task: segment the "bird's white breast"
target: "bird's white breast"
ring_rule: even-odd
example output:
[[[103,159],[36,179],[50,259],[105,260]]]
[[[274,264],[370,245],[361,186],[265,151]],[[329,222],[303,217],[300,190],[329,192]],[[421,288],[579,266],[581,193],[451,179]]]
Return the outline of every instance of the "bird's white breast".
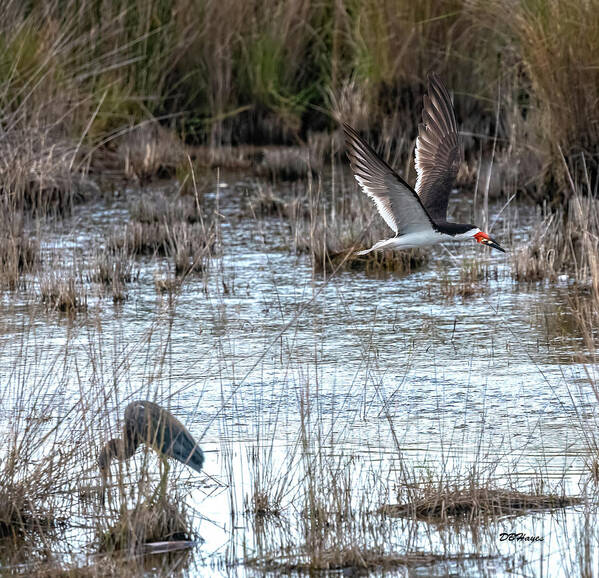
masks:
[[[406,234],[389,240],[389,248],[403,249],[423,247],[434,245],[447,240],[452,240],[451,236],[440,233],[431,228],[429,229]]]

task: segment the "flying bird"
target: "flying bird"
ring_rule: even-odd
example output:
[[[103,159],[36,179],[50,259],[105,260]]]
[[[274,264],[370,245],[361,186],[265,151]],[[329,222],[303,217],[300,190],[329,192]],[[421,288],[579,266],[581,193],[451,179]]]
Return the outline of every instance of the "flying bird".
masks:
[[[111,462],[114,458],[121,461],[128,459],[134,455],[139,445],[144,444],[154,449],[160,456],[163,467],[163,473],[160,486],[161,494],[165,492],[168,469],[166,458],[170,457],[188,466],[197,472],[201,472],[204,461],[204,454],[187,429],[168,411],[153,402],[141,400],[132,402],[125,408],[123,430],[123,437],[109,440],[98,454],[98,465],[104,481],[108,476]]]
[[[435,73],[429,73],[427,94],[424,95],[423,122],[419,125],[415,156],[415,166],[417,173],[415,190],[394,171],[352,127],[344,123],[344,127],[351,169],[363,192],[373,199],[380,214],[396,236],[377,242],[369,249],[357,252],[360,256],[379,249],[406,249],[429,246],[452,240],[462,241],[472,239],[502,252],[506,252],[497,242],[475,225],[454,223],[446,221],[449,195],[456,178],[462,154],[453,105],[447,91]]]

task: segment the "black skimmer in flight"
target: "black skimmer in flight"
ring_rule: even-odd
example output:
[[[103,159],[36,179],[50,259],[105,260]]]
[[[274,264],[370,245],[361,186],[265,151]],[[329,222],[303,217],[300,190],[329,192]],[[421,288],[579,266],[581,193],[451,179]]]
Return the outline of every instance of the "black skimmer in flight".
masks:
[[[500,251],[506,252],[497,242],[475,225],[452,223],[446,220],[449,195],[456,178],[462,154],[453,107],[449,94],[435,73],[429,73],[428,78],[428,90],[424,97],[423,121],[419,126],[415,157],[417,176],[415,190],[398,175],[358,134],[353,128],[344,123],[349,159],[355,177],[364,193],[373,199],[380,214],[396,236],[380,241],[369,249],[356,253],[362,255],[378,249],[407,249],[434,245],[445,241],[473,239]]]

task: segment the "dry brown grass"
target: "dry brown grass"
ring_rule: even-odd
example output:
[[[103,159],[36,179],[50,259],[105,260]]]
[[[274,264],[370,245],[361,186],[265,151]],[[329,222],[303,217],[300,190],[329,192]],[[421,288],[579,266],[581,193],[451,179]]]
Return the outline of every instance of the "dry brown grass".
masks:
[[[273,500],[271,495],[269,492],[256,489],[252,495],[250,503],[247,508],[247,511],[257,516],[264,517],[276,516],[280,515],[280,504]]]
[[[64,506],[64,497],[69,495],[72,488],[72,462],[77,446],[66,443],[60,448],[48,438],[48,431],[60,427],[61,417],[54,415],[52,405],[47,405],[53,396],[44,389],[47,377],[41,377],[29,387],[12,383],[5,384],[5,394],[0,401],[0,409],[10,425],[9,429],[3,422],[3,446],[0,455],[0,532],[1,546],[8,549],[9,558],[26,560],[27,552],[38,547],[40,543],[57,538],[68,523],[67,510]],[[46,401],[42,401],[46,392]]]
[[[139,255],[147,255],[165,257],[171,260],[175,275],[185,276],[206,270],[213,252],[216,236],[214,221],[206,215],[200,206],[198,197],[174,195],[168,197],[163,191],[144,196],[132,204],[130,211],[132,220],[126,223],[120,230],[115,229],[107,240],[108,251],[134,256]]]
[[[134,128],[118,141],[117,156],[124,164],[122,173],[129,178],[134,178],[141,183],[146,183],[154,178],[163,179],[174,177],[179,166],[187,162],[184,146],[174,133],[162,127],[156,122],[150,122]]]
[[[512,268],[512,276],[519,281],[539,281],[545,279],[554,281],[561,275],[582,287],[588,287],[599,301],[599,202],[591,196],[584,196],[580,190],[575,192],[565,208],[554,211],[539,219],[531,234],[531,238],[514,253]]]
[[[84,286],[71,275],[66,275],[62,272],[56,272],[52,271],[45,274],[40,283],[40,300],[48,309],[62,312],[71,315],[87,310],[87,292]]]
[[[303,218],[307,219],[310,215],[308,204],[308,199],[302,191],[298,190],[293,191],[291,198],[281,196],[275,192],[272,186],[265,186],[260,183],[248,200],[249,212],[252,216],[257,216],[262,217],[269,216],[292,221]]]
[[[599,26],[596,0],[510,1],[508,10],[501,1],[427,0],[421,2],[370,0],[356,4],[342,0],[332,8],[313,1],[276,5],[271,2],[208,1],[199,6],[192,0],[177,0],[168,6],[162,2],[132,1],[127,17],[115,6],[99,8],[94,0],[86,0],[79,10],[65,10],[62,2],[55,0],[30,7],[11,1],[0,29],[3,57],[0,61],[0,81],[5,129],[0,141],[0,188],[35,206],[66,208],[88,170],[101,177],[104,157],[113,157],[121,173],[144,181],[154,176],[172,176],[184,162],[184,150],[175,131],[187,142],[210,144],[207,154],[212,167],[220,162],[210,147],[226,144],[300,144],[299,148],[269,149],[242,154],[241,165],[283,178],[293,178],[321,168],[319,160],[304,153],[315,132],[334,131],[329,109],[362,129],[369,129],[392,152],[414,138],[419,117],[425,74],[433,69],[441,73],[455,94],[458,114],[468,134],[466,149],[473,152],[493,134],[494,112],[499,92],[502,114],[498,133],[501,148],[539,157],[546,173],[565,174],[557,156],[557,144],[573,164],[582,163],[581,151],[592,164],[598,138],[594,114],[598,96],[596,31]],[[519,163],[523,182],[534,176]]]
[[[505,490],[486,487],[474,487],[459,489],[429,487],[424,489],[423,494],[410,502],[383,506],[380,511],[384,515],[395,517],[402,517],[440,523],[462,520],[472,522],[499,516],[518,515],[524,515],[535,511],[550,510],[581,504],[581,499],[562,495],[529,494],[513,490]]]
[[[250,559],[246,561],[247,565],[267,572],[296,573],[312,575],[314,573],[343,572],[343,574],[356,575],[368,574],[372,572],[383,572],[401,568],[425,567],[442,562],[461,562],[473,559],[478,560],[493,559],[487,556],[457,555],[453,556],[414,551],[403,554],[385,552],[384,548],[354,546],[345,550],[333,550],[326,552],[322,552],[317,560],[303,560],[281,556],[276,558],[256,559]]]
[[[84,180],[70,171],[70,166],[76,152],[73,144],[57,138],[50,130],[30,128],[5,136],[0,142],[0,190],[10,198],[10,204],[16,211],[25,209],[39,215],[44,215],[52,212],[61,214],[71,209],[78,183],[82,184],[81,190],[85,190]]]
[[[3,229],[3,233],[0,237],[0,284],[9,290],[13,290],[25,284],[24,277],[34,272],[41,262],[39,242],[35,239],[30,238],[24,231],[21,225],[16,231],[6,223]]]
[[[466,298],[486,293],[488,292],[488,279],[497,279],[498,274],[496,269],[489,268],[488,264],[475,260],[464,260],[461,265],[459,278],[455,280],[450,278],[446,274],[442,276],[438,284],[441,294],[445,297],[449,299],[457,297]]]
[[[599,47],[595,41],[599,23],[599,3],[595,0],[580,3],[573,0],[537,0],[533,1],[511,0],[507,10],[505,1],[473,2],[475,19],[484,26],[491,24],[494,34],[499,34],[500,41],[507,49],[506,60],[521,69],[524,74],[524,84],[521,89],[526,91],[529,102],[523,113],[524,118],[517,122],[527,124],[529,135],[529,146],[543,149],[544,190],[539,190],[540,196],[551,197],[555,192],[571,193],[563,185],[567,184],[567,174],[561,161],[561,151],[576,166],[575,173],[581,175],[586,172],[585,159],[594,178],[598,175],[596,158],[599,139],[597,122],[593,121],[596,115],[596,105],[599,98]],[[555,177],[559,180],[561,191],[555,191],[548,180]]]
[[[107,529],[101,532],[99,537],[100,551],[111,552],[118,550],[126,550],[130,552],[138,552],[143,551],[145,545],[153,542],[174,541],[190,541],[194,539],[190,531],[190,524],[185,511],[178,501],[161,499],[155,502],[148,502],[138,503],[132,510],[121,510],[117,521]]]
[[[96,253],[92,263],[92,269],[88,277],[89,281],[100,284],[107,293],[111,294],[114,303],[124,301],[127,297],[126,288],[126,284],[130,283],[134,278],[133,270],[134,266],[130,256],[123,251],[107,251],[103,250]]]

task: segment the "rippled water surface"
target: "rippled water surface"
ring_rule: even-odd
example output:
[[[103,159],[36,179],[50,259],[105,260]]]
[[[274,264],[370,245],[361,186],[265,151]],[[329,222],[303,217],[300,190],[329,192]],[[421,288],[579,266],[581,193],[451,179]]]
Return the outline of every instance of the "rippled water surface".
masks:
[[[52,382],[47,394],[59,416],[89,383],[108,390],[117,382],[117,394],[107,396],[115,411],[103,429],[97,425],[98,444],[118,431],[117,407],[139,397],[161,400],[185,423],[207,452],[205,481],[177,466],[179,478],[190,487],[189,500],[199,515],[198,532],[204,542],[195,548],[189,575],[252,573],[251,569],[224,565],[255,546],[251,525],[243,516],[245,500],[252,490],[252,454],[267,449],[267,464],[281,479],[307,420],[317,424],[319,445],[334,455],[355,457],[355,471],[394,476],[399,456],[417,472],[468,472],[474,463],[482,470],[492,468],[494,479],[529,490],[538,478],[559,483],[576,495],[588,480],[589,438],[596,424],[596,400],[589,382],[589,367],[574,361],[584,345],[567,320],[568,280],[551,286],[516,284],[509,278],[509,256],[473,244],[433,249],[430,263],[411,274],[371,276],[354,270],[326,277],[314,274],[307,256],[293,254],[288,225],[274,218],[253,219],[241,211],[244,196],[255,184],[225,179],[218,191],[221,216],[222,259],[215,259],[205,277],[191,277],[174,300],[156,292],[154,278],[166,274],[167,265],[145,258],[135,265],[140,281],[129,284],[127,301],[118,305],[90,294],[87,314],[71,320],[11,295],[0,301],[1,372],[9,396],[23,377],[35,387]],[[397,521],[396,547],[438,552],[464,552],[499,558],[428,565],[413,569],[410,575],[510,575],[525,557],[524,575],[562,576],[581,566],[573,543],[584,543],[585,524],[595,526],[595,513],[572,508],[559,513],[500,520],[474,537],[471,530],[439,529]],[[128,219],[126,200],[141,193],[128,190],[121,198],[76,208],[72,218],[41,233],[47,257],[66,269],[89,258],[90,242]],[[480,292],[467,298],[443,296],[438,284],[443,279],[458,280],[463,261],[485,259],[494,275],[479,284]],[[544,536],[544,542],[526,545],[498,541],[503,530]],[[526,238],[527,210],[508,209],[503,216],[518,217],[519,227],[509,239],[515,247]],[[493,232],[500,240],[507,230],[500,218]],[[93,456],[89,456],[84,475],[94,478]],[[239,517],[230,516],[233,505]],[[215,203],[215,191],[207,199]]]

